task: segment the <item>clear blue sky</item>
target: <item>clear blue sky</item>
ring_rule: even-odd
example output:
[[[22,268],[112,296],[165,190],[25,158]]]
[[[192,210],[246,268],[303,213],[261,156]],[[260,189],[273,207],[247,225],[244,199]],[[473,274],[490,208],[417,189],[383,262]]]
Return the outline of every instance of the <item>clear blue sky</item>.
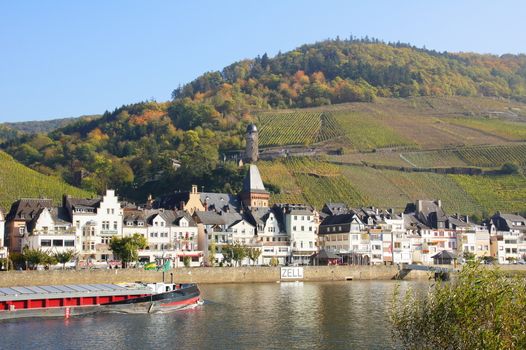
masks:
[[[350,35],[377,37],[386,41],[401,41],[442,51],[471,51],[497,54],[526,52],[525,27],[526,1],[455,0],[415,1],[287,0],[265,1],[239,1],[89,0],[0,1],[0,122],[45,119],[101,113],[122,105],[153,98],[159,101],[169,100],[172,89],[189,81],[206,71],[217,70],[242,58],[252,58],[265,52],[270,55],[287,51],[303,44],[339,36],[344,39]]]

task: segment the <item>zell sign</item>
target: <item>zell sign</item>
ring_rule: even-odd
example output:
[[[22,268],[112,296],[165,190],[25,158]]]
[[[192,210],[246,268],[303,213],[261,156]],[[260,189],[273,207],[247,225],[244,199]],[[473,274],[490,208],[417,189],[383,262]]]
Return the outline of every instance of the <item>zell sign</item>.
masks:
[[[303,271],[303,267],[281,267],[280,274],[281,272],[281,279],[302,279],[304,278]]]

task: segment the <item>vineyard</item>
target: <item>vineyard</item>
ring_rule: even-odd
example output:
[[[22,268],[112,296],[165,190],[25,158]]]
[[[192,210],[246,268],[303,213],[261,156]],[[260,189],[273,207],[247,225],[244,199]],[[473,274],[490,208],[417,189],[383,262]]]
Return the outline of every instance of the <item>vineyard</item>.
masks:
[[[493,118],[447,118],[445,122],[452,124],[470,128],[490,134],[495,135],[510,141],[526,141],[526,123],[509,121]]]
[[[8,210],[13,202],[22,197],[44,197],[52,199],[59,204],[63,194],[69,194],[73,196],[84,197],[91,197],[93,194],[69,185],[57,178],[41,174],[15,161],[12,157],[1,151],[0,152],[0,204],[4,209]]]
[[[379,170],[365,167],[343,166],[343,172],[359,192],[370,201],[369,205],[373,205],[381,207],[392,207],[402,210],[408,202],[413,202],[417,199],[442,199],[445,209],[449,212],[475,213],[479,212],[483,209],[476,200],[448,175],[431,173],[412,173],[389,170]]]
[[[464,147],[453,149],[402,153],[403,157],[409,161],[413,165],[419,167],[442,167],[469,166],[489,168],[494,168],[502,166],[505,162],[513,162],[522,166],[526,166],[526,143],[516,143],[512,144],[502,145],[480,146]]]
[[[526,209],[526,179],[522,176],[481,176],[451,175],[422,172],[405,172],[393,170],[383,170],[360,166],[337,165],[318,160],[303,158],[290,158],[285,160],[258,163],[264,182],[279,189],[279,193],[273,193],[271,197],[272,202],[308,203],[319,209],[325,202],[343,202],[353,206],[373,206],[403,210],[407,203],[420,199],[441,199],[445,210],[449,213],[480,214],[484,212],[491,213],[497,210],[506,211],[520,211]]]
[[[315,161],[304,158],[292,158],[284,161],[266,162],[257,163],[259,168],[264,182],[276,186],[280,188],[280,194],[272,194],[272,202],[308,203],[318,208],[322,207],[325,202],[344,202],[350,205],[359,205],[366,201],[342,173],[339,167],[328,163]]]
[[[330,113],[337,122],[349,140],[354,150],[369,150],[377,148],[383,148],[405,146],[415,146],[412,141],[402,136],[391,128],[378,120],[371,115],[342,110],[337,112]]]
[[[299,111],[294,112],[277,112],[273,113],[267,112],[259,114],[258,118],[259,134],[259,145],[264,146],[293,145],[309,145],[314,143],[326,141],[337,137],[342,136],[338,126],[331,116],[321,112]]]
[[[488,213],[492,213],[496,211],[508,212],[509,213],[523,211],[526,209],[526,178],[523,176],[511,176],[507,175],[495,176],[478,176],[456,175],[450,175],[454,180],[482,206]]]

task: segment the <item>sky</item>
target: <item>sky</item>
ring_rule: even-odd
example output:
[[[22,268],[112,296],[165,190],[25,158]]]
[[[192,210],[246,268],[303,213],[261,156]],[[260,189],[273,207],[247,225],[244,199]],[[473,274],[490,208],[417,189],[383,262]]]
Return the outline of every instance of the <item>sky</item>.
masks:
[[[440,51],[467,51],[498,54],[509,53],[526,53],[525,27],[526,1],[456,0],[387,0],[383,1],[325,0],[243,0],[206,1],[154,0],[90,0],[82,1],[60,0],[25,0],[9,1],[0,1],[0,122],[40,120],[104,113],[126,104],[148,100],[167,101],[176,86],[189,82],[206,71],[218,70],[236,61],[267,53],[271,56],[300,46],[329,38],[356,36],[376,37],[385,41],[399,41]]]

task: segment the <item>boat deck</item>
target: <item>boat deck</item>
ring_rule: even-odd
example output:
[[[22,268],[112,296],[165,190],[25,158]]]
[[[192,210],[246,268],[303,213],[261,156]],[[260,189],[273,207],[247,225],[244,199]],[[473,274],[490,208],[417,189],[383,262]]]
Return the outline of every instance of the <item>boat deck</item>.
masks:
[[[75,284],[59,285],[37,286],[13,287],[8,287],[0,288],[0,302],[19,300],[24,300],[64,298],[76,298],[92,296],[109,296],[132,295],[140,295],[151,294],[153,291],[144,285],[136,283],[137,284]]]

